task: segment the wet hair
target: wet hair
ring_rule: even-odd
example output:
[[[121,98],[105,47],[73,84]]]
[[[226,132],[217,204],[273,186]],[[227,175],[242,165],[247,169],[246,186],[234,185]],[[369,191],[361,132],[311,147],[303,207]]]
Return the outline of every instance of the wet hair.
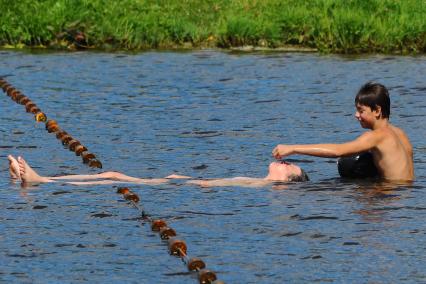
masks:
[[[290,182],[302,182],[309,181],[309,178],[306,172],[302,169],[301,170],[301,174],[299,175],[290,175],[288,179],[289,179]]]
[[[368,82],[361,87],[357,94],[355,98],[355,105],[359,104],[367,106],[372,110],[376,110],[379,105],[381,109],[381,118],[389,118],[390,114],[390,102],[389,93],[386,87],[379,83],[372,82]]]

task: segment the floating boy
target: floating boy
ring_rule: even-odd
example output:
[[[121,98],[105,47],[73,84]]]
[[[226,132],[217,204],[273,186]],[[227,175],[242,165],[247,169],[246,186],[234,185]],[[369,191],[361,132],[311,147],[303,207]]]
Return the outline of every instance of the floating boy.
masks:
[[[19,180],[24,184],[33,183],[42,183],[60,181],[76,185],[92,185],[101,184],[124,183],[149,184],[154,185],[166,183],[171,179],[189,179],[192,177],[172,174],[164,178],[156,178],[152,179],[131,177],[119,172],[106,172],[98,174],[86,175],[71,175],[52,177],[47,177],[39,175],[22,157],[15,158],[9,154],[8,158],[9,162],[9,171],[12,179]],[[198,185],[203,187],[220,186],[263,187],[275,182],[297,182],[309,180],[308,176],[301,168],[294,164],[281,161],[279,162],[272,162],[269,166],[268,174],[265,178],[242,177],[196,180],[189,180],[185,183]]]

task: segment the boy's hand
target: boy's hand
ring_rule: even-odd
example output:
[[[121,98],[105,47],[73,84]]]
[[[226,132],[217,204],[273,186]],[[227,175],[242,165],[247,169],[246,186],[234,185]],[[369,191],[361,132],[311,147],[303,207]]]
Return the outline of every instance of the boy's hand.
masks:
[[[287,145],[279,144],[273,149],[272,153],[273,157],[277,159],[281,159],[281,158],[289,155],[293,153],[292,152],[291,146]]]

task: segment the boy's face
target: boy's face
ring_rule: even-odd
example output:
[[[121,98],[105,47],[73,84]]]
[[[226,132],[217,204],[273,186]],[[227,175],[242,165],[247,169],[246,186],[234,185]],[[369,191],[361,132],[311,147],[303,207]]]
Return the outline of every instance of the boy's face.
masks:
[[[301,168],[296,165],[282,161],[280,162],[272,162],[269,166],[269,170],[268,179],[274,180],[277,181],[288,181],[290,176],[294,175],[298,176],[301,175]]]
[[[368,106],[357,104],[356,107],[355,117],[360,123],[363,128],[373,129],[372,128],[375,122],[379,117],[380,119],[380,107],[379,107],[375,110],[373,110]]]

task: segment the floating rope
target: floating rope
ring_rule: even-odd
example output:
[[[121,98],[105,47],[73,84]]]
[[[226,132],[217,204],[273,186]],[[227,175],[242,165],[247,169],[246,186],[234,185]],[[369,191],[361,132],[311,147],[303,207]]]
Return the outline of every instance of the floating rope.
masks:
[[[47,120],[46,114],[40,110],[40,109],[33,101],[11,85],[5,79],[0,77],[0,86],[3,90],[11,99],[17,103],[25,106],[26,112],[34,114],[34,118],[36,122],[45,122],[46,130],[50,133],[55,133],[57,139],[61,141],[64,146],[68,147],[69,150],[75,152],[76,155],[82,157],[82,161],[90,167],[97,168],[102,168],[102,164],[96,157],[93,153],[89,152],[87,148],[78,141],[71,136],[65,131],[61,129],[58,125],[56,121],[52,120]]]
[[[134,193],[127,187],[121,187],[116,192],[123,195],[124,199],[129,201],[140,213],[143,219],[151,224],[152,231],[158,232],[162,240],[167,240],[169,252],[172,255],[179,257],[191,272],[197,272],[198,278],[200,284],[223,284],[224,282],[217,279],[216,275],[213,271],[206,269],[206,264],[199,258],[189,258],[187,254],[187,244],[182,240],[178,239],[175,230],[169,227],[165,221],[161,219],[152,219],[139,204],[140,199],[138,195]],[[34,114],[34,118],[36,122],[45,122],[45,127],[48,133],[54,133],[59,141],[71,151],[75,152],[76,155],[82,157],[83,163],[87,164],[91,167],[102,168],[102,164],[93,153],[89,152],[87,148],[61,128],[55,120],[47,120],[46,114],[39,109],[28,97],[24,95],[18,90],[11,85],[4,79],[0,77],[0,86],[7,95],[14,101],[19,104],[24,105],[27,112]]]
[[[160,219],[154,219],[144,211],[144,209],[138,204],[140,200],[139,196],[127,187],[119,187],[116,193],[122,194],[124,199],[130,202],[140,213],[143,220],[148,221],[151,225],[151,230],[159,233],[161,240],[167,240],[169,252],[172,255],[179,257],[187,267],[188,270],[192,272],[197,272],[198,278],[200,284],[221,284],[225,282],[217,279],[216,275],[213,271],[206,269],[206,264],[199,258],[189,258],[187,254],[187,245],[183,240],[176,238],[177,235],[174,229],[168,226],[164,220]]]

